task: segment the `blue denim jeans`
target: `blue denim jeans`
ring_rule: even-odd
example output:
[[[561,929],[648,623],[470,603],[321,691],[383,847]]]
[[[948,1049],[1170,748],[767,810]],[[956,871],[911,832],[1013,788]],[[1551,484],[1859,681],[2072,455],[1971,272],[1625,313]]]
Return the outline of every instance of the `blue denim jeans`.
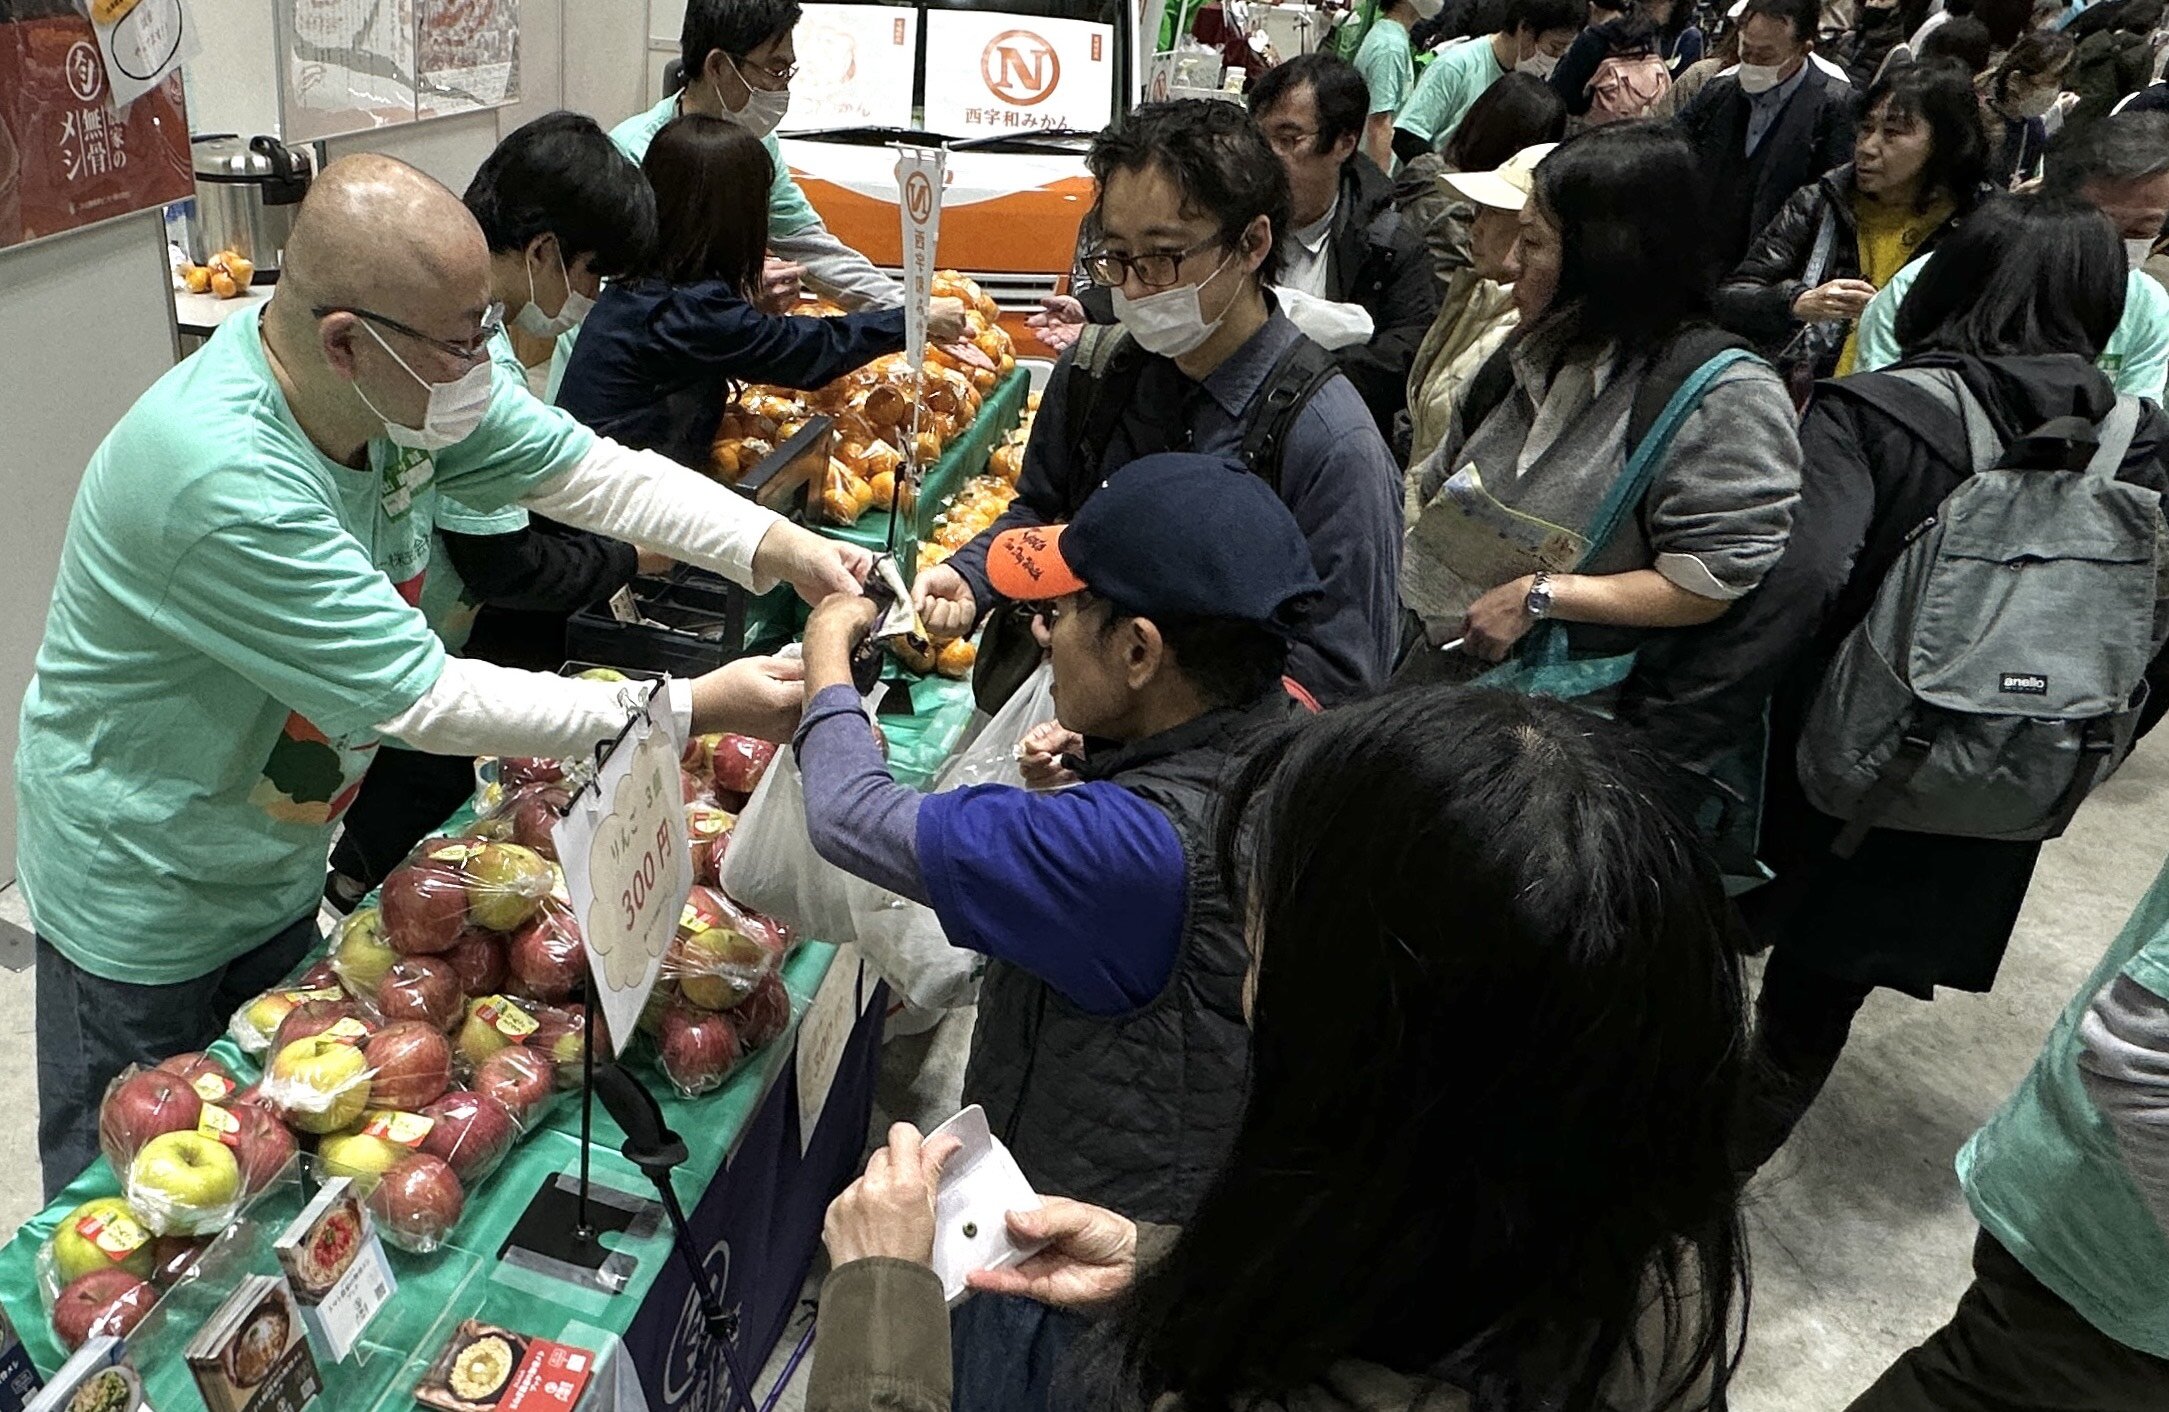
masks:
[[[225,1031],[232,1012],[254,996],[284,980],[322,940],[313,911],[253,949],[201,977],[173,984],[140,985],[97,977],[71,962],[41,936],[36,939],[36,1031],[40,1158],[44,1199],[50,1201],[98,1157],[97,1116],[107,1085],[129,1064],[151,1065],[170,1055],[206,1048]]]
[[[1048,1412],[1051,1394],[1059,1385],[1059,1366],[1088,1325],[1082,1317],[1019,1297],[976,1293],[952,1312],[953,1412]]]

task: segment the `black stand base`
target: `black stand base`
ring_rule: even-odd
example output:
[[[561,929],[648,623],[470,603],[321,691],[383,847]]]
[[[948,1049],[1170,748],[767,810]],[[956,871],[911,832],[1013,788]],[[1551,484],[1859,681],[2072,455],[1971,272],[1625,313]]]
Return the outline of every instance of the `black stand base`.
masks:
[[[498,1253],[501,1260],[512,1254],[513,1262],[610,1293],[624,1289],[639,1266],[636,1256],[604,1246],[602,1236],[622,1232],[638,1240],[654,1236],[664,1214],[656,1201],[597,1184],[590,1184],[583,1204],[579,1179],[565,1172],[546,1176]]]

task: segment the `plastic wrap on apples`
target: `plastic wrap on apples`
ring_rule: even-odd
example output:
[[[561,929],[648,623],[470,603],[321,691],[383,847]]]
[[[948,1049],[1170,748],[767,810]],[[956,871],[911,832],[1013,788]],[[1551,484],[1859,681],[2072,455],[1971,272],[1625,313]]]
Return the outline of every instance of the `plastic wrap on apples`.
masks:
[[[338,998],[310,1000],[291,1010],[280,1023],[268,1051],[274,1055],[291,1043],[320,1034],[330,1034],[358,1043],[364,1041],[380,1027],[378,1021],[357,1002],[342,995]]]
[[[598,1010],[591,1015],[581,1002],[569,1002],[561,1006],[539,1005],[534,1012],[537,1028],[525,1041],[526,1048],[547,1058],[555,1065],[558,1089],[565,1090],[577,1089],[581,1086],[588,1034],[587,1025],[592,1021],[598,1054],[605,1056],[611,1052],[611,1041],[603,1013]]]
[[[381,910],[373,905],[359,908],[345,919],[333,940],[328,960],[349,996],[373,1002],[377,988],[400,954],[385,937]]]
[[[688,804],[685,809],[691,867],[695,883],[711,887],[719,886],[721,858],[737,819],[737,815],[710,804]]]
[[[426,1152],[413,1152],[375,1178],[364,1200],[384,1240],[415,1254],[427,1254],[443,1246],[456,1228],[464,1210],[468,1185],[447,1162]]]
[[[190,1051],[161,1060],[155,1067],[183,1078],[205,1103],[226,1103],[240,1087],[237,1078],[225,1064],[214,1056],[200,1051]]]
[[[483,1061],[470,1078],[471,1090],[497,1103],[512,1116],[522,1133],[532,1130],[545,1121],[558,1093],[557,1065],[548,1055],[524,1045],[505,1049]]]
[[[675,983],[679,994],[688,1005],[721,1012],[739,1004],[767,977],[779,970],[789,942],[784,929],[770,918],[742,907],[716,888],[695,885],[681,911],[680,923],[663,963],[661,976]]]
[[[529,782],[505,788],[479,820],[490,835],[523,847],[548,860],[556,861],[555,825],[569,809],[574,795],[574,788],[558,782]]]
[[[655,1039],[659,1064],[667,1079],[682,1097],[693,1098],[715,1090],[728,1080],[741,1054],[736,1025],[728,1014],[692,1007],[681,1002],[672,1005],[662,1013]]]
[[[384,1024],[413,1021],[425,1022],[444,1032],[457,1028],[463,1014],[465,997],[457,968],[443,955],[401,956],[381,982],[376,997],[376,1009]]]
[[[62,1289],[88,1274],[109,1271],[124,1273],[135,1279],[150,1279],[156,1266],[156,1235],[123,1196],[105,1196],[86,1201],[66,1214],[36,1252],[35,1265],[41,1294],[49,1307]]]
[[[271,1050],[280,1025],[293,1010],[312,1001],[337,1001],[348,998],[340,988],[303,989],[296,987],[282,987],[261,993],[237,1009],[229,1021],[228,1034],[247,1055],[260,1056]]]
[[[213,1233],[229,1225],[239,1212],[247,1190],[237,1150],[225,1140],[238,1120],[223,1109],[207,1104],[199,1128],[166,1133],[149,1141],[136,1153],[125,1173],[126,1199],[146,1227],[157,1235],[195,1236]]]
[[[201,1121],[204,1103],[199,1093],[184,1076],[160,1068],[142,1069],[131,1065],[109,1083],[99,1109],[98,1127],[100,1148],[116,1176],[124,1176],[137,1152],[151,1140],[169,1133],[195,1130]]]
[[[105,1270],[88,1273],[51,1296],[51,1323],[56,1342],[71,1353],[92,1338],[111,1336],[125,1340],[156,1304],[160,1293],[150,1281],[124,1272]]]
[[[550,860],[521,844],[488,839],[439,837],[426,840],[385,879],[380,895],[381,926],[389,946],[404,955],[437,955],[458,946],[471,926],[502,934],[515,931],[532,917],[557,883]]]
[[[710,755],[708,774],[720,797],[734,795],[747,798],[753,793],[779,750],[777,743],[736,734],[725,734],[717,738]]]
[[[547,899],[532,917],[506,940],[506,989],[516,995],[547,1004],[563,1003],[585,992],[587,984],[587,959],[580,931],[569,904],[554,897]]]
[[[792,999],[780,973],[771,973],[763,978],[748,996],[729,1011],[737,1031],[743,1053],[750,1056],[781,1037],[788,1030],[792,1014]]]
[[[279,1049],[271,1058],[258,1089],[258,1101],[296,1131],[320,1135],[335,1132],[358,1120],[369,1106],[372,1077],[362,1040],[328,1032],[297,1040]]]
[[[419,1113],[430,1125],[414,1148],[447,1163],[468,1188],[488,1177],[523,1135],[519,1118],[495,1097],[473,1089],[453,1089],[426,1106]]]

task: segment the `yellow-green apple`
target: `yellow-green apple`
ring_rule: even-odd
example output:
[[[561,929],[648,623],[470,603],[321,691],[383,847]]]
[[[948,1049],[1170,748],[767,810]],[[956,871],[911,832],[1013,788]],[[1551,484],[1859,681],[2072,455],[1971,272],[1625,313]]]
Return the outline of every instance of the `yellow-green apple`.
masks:
[[[362,1049],[371,1075],[371,1102],[378,1107],[414,1111],[441,1096],[450,1085],[453,1055],[451,1045],[442,1030],[426,1021],[406,1020],[392,1023],[369,1040]]]
[[[137,1152],[154,1138],[167,1133],[196,1129],[202,1113],[203,1100],[182,1076],[156,1068],[131,1073],[110,1087],[99,1113],[100,1146],[116,1175],[124,1175]]]
[[[379,908],[372,906],[358,909],[343,924],[331,956],[331,962],[349,992],[357,997],[370,998],[399,954],[386,939]]]
[[[425,1252],[439,1247],[460,1218],[464,1204],[464,1186],[451,1166],[433,1155],[416,1151],[385,1172],[367,1198],[367,1206],[388,1238],[404,1248]]]
[[[548,861],[538,853],[514,843],[480,841],[462,867],[467,882],[469,918],[473,924],[498,932],[511,932],[526,923],[549,895],[555,878]]]
[[[102,1197],[83,1203],[64,1217],[51,1238],[52,1256],[59,1281],[65,1285],[95,1270],[119,1268],[139,1278],[148,1278],[156,1265],[151,1235],[123,1197]]]
[[[157,1301],[157,1290],[141,1277],[123,1270],[101,1270],[88,1273],[64,1287],[55,1300],[52,1317],[55,1336],[63,1347],[71,1352],[93,1337],[108,1335],[125,1339]]]
[[[413,1020],[427,1023],[446,1031],[458,1023],[465,1009],[457,970],[441,956],[402,956],[387,973],[377,992],[377,1009],[386,1022]]]
[[[369,1105],[370,1087],[365,1056],[359,1047],[325,1034],[296,1041],[278,1051],[268,1070],[263,1098],[289,1125],[303,1132],[318,1134],[334,1132],[353,1123]]]
[[[520,1127],[510,1112],[494,1098],[471,1090],[455,1090],[424,1108],[423,1115],[433,1122],[419,1149],[448,1163],[464,1182],[473,1183],[484,1179],[518,1140]]]
[[[502,996],[486,995],[471,998],[466,1003],[464,1020],[456,1034],[455,1047],[470,1068],[477,1068],[491,1056],[516,1042],[501,1023],[512,1003]]]
[[[197,1131],[164,1133],[145,1144],[129,1166],[127,1185],[130,1200],[149,1227],[158,1233],[201,1234],[227,1224],[242,1194],[242,1176],[235,1152],[218,1139]]]
[[[364,1180],[388,1171],[412,1153],[414,1149],[367,1130],[374,1115],[374,1110],[354,1126],[322,1137],[319,1141],[317,1151],[319,1166],[326,1174]]]
[[[737,1005],[780,960],[780,953],[765,938],[774,936],[765,919],[740,909],[716,889],[695,886],[682,909],[680,922],[665,967],[677,979],[681,995],[688,1003],[703,1009],[722,1010]]]

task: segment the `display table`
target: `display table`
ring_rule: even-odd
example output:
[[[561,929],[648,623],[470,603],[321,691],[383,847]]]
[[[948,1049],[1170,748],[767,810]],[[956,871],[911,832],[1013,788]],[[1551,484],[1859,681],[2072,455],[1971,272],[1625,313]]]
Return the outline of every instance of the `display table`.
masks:
[[[698,1247],[724,1283],[726,1307],[740,1315],[740,1365],[757,1373],[789,1320],[816,1249],[825,1205],[859,1170],[878,1064],[886,991],[851,950],[808,942],[789,958],[783,972],[795,1011],[791,1032],[745,1062],[722,1089],[694,1100],[679,1099],[649,1067],[640,1068],[692,1155],[676,1177]],[[578,1167],[580,1110],[575,1095],[562,1100],[543,1128],[526,1138],[473,1196],[450,1247],[424,1257],[390,1251],[401,1289],[370,1331],[381,1347],[365,1362],[327,1371],[326,1412],[387,1412],[412,1405],[408,1391],[458,1320],[472,1317],[594,1349],[608,1333],[622,1337],[655,1412],[726,1408],[726,1379],[698,1315],[689,1280],[667,1236],[619,1244],[638,1261],[628,1286],[611,1297],[498,1261],[499,1249],[540,1183]],[[261,1209],[270,1230],[196,1281],[183,1281],[132,1339],[151,1404],[163,1412],[202,1412],[203,1404],[176,1350],[242,1273],[277,1273],[270,1246],[278,1224],[300,1206],[298,1189],[267,1196]],[[36,1251],[62,1218],[80,1202],[119,1191],[102,1158],[0,1249],[0,1298],[43,1374],[64,1362],[36,1287]],[[652,1186],[617,1153],[624,1136],[598,1104],[593,1118],[593,1180],[632,1194],[652,1194]]]

